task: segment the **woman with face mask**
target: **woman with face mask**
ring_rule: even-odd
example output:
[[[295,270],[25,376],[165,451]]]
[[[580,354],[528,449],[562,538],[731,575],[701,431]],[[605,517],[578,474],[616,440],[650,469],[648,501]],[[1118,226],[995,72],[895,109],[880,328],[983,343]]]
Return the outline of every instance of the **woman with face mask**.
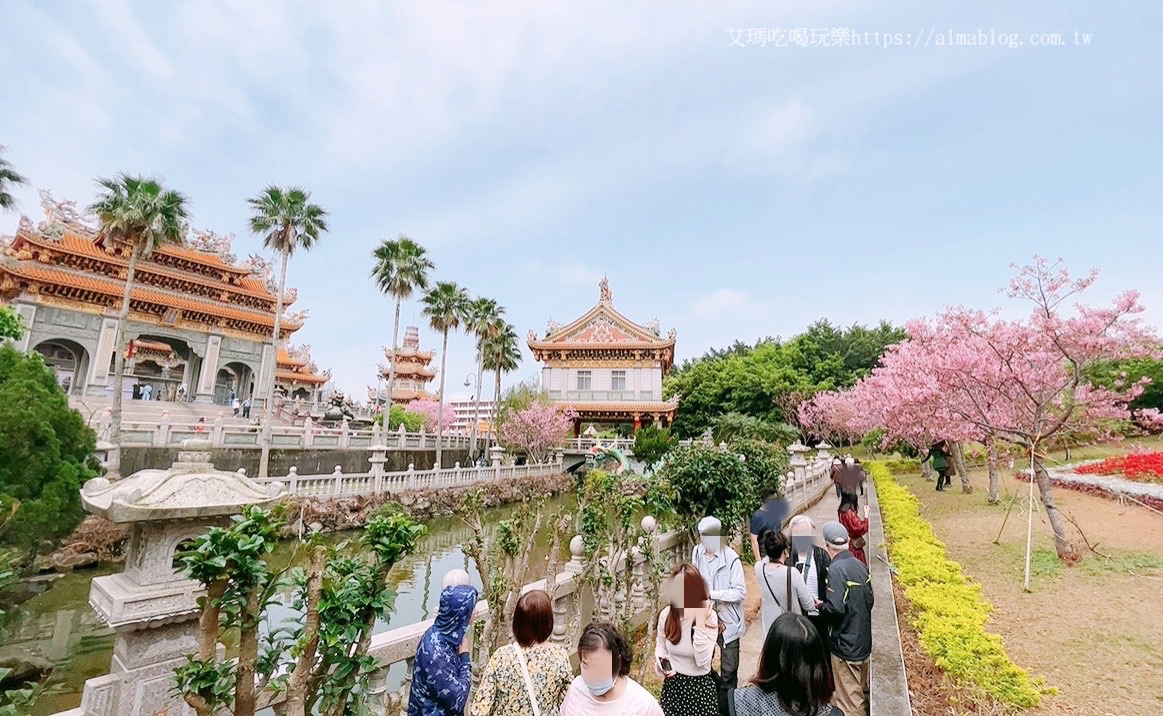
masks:
[[[560,716],[665,716],[662,710],[652,695],[629,677],[633,654],[626,642],[613,626],[608,624],[589,624],[579,638],[578,649],[581,673],[570,686],[560,710]]]
[[[763,634],[767,634],[777,617],[787,612],[803,615],[817,608],[820,601],[812,596],[802,574],[794,567],[786,564],[790,548],[790,541],[780,530],[767,530],[760,539],[766,557],[754,566],[761,593]]]
[[[407,716],[458,716],[463,714],[471,686],[472,668],[470,657],[470,641],[467,637],[478,598],[477,590],[468,584],[447,587],[441,593],[439,611],[433,625],[422,637],[416,652]]]
[[[810,517],[801,514],[792,518],[789,526],[791,546],[791,553],[786,562],[801,574],[814,600],[822,603],[827,597],[827,575],[831,561],[826,549],[815,544],[815,526]],[[807,612],[807,617],[817,629],[822,638],[827,639],[828,630],[826,620],[820,616],[818,609],[814,608]]]

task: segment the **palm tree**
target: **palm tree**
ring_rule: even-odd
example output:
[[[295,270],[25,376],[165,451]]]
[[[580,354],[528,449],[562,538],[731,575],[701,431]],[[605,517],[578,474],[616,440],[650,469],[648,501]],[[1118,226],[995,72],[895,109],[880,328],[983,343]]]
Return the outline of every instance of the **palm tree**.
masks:
[[[471,302],[465,322],[466,331],[476,337],[478,367],[474,389],[474,399],[473,420],[470,433],[470,456],[475,460],[476,454],[481,386],[484,368],[483,361],[484,354],[483,348],[486,341],[499,333],[506,324],[503,319],[505,309],[497,304],[495,300],[481,297]]]
[[[265,409],[262,433],[259,477],[268,477],[274,396],[277,370],[277,355],[282,343],[281,322],[288,265],[289,259],[296,249],[310,250],[328,228],[326,221],[327,212],[320,206],[310,203],[310,193],[301,187],[282,188],[271,185],[248,201],[253,211],[250,221],[251,233],[264,236],[264,247],[281,253],[281,266],[273,328],[274,357],[269,380],[265,387]]]
[[[428,290],[429,272],[435,269],[424,248],[404,234],[400,234],[398,240],[385,240],[372,253],[376,263],[371,273],[381,292],[396,299],[391,348],[393,352],[387,386],[387,399],[384,411],[385,419],[390,413],[396,366],[395,353],[398,349],[398,333],[402,300],[410,299],[414,292]]]
[[[156,248],[168,243],[183,243],[188,215],[186,197],[179,192],[165,189],[157,179],[122,174],[113,179],[97,179],[102,191],[90,208],[99,218],[102,241],[127,244],[129,251],[127,273],[114,341],[114,383],[109,440],[112,446],[108,455],[108,478],[114,480],[120,478],[121,434],[125,349],[124,340],[137,264],[140,259],[149,257]]]
[[[430,327],[443,335],[441,359],[436,457],[436,469],[442,469],[443,410],[445,398],[448,338],[450,331],[455,330],[466,320],[470,303],[470,299],[466,290],[453,282],[439,282],[423,298],[423,315],[429,318]]]
[[[511,324],[506,323],[498,333],[486,341],[483,346],[483,364],[484,368],[495,372],[495,393],[492,424],[496,426],[501,396],[501,374],[517,370],[522,359],[518,338],[515,327]]]
[[[15,200],[10,192],[16,185],[26,184],[26,179],[15,171],[11,163],[0,157],[0,210],[7,210],[12,209],[15,205]],[[0,145],[0,153],[6,148]]]

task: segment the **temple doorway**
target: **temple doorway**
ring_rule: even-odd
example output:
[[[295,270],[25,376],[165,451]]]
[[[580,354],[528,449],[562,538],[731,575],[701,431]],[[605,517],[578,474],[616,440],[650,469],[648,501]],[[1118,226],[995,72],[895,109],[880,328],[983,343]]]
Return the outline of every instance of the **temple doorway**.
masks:
[[[66,339],[54,339],[41,342],[33,349],[41,355],[47,366],[55,373],[58,384],[67,395],[81,395],[84,389],[85,377],[89,367],[89,354],[79,343]]]
[[[223,405],[230,405],[234,399],[244,400],[251,395],[253,383],[253,370],[245,364],[238,362],[230,362],[221,367],[216,376],[214,392],[214,402]]]
[[[190,389],[186,382],[188,377],[192,352],[185,340],[155,335],[144,334],[130,340],[126,374],[138,388],[133,394],[143,397],[148,394],[150,400],[171,401],[184,400]],[[151,387],[147,394],[141,390],[147,385]]]

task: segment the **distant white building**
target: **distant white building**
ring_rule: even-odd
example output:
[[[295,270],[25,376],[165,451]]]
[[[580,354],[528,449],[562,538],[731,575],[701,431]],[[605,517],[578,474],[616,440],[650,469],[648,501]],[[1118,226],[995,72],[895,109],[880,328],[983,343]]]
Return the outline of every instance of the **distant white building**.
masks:
[[[474,413],[474,403],[471,399],[462,401],[452,401],[448,403],[456,413],[456,419],[450,429],[454,433],[470,435]],[[478,435],[483,436],[491,433],[494,420],[494,401],[482,399],[477,409],[478,429]]]

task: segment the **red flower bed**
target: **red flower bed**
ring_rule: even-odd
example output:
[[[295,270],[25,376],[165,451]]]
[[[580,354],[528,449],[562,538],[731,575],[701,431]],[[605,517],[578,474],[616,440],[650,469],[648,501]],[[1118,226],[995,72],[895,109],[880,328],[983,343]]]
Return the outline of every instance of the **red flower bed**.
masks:
[[[1105,498],[1114,498],[1118,494],[1101,486],[1081,483],[1064,481],[1051,478],[1053,486],[1072,490]],[[1163,500],[1147,495],[1140,495],[1133,498],[1137,502],[1158,511],[1163,511]],[[1029,474],[1025,472],[1017,472],[1014,476],[1020,483],[1029,481]]]
[[[1109,458],[1100,462],[1079,467],[1076,472],[1083,474],[1106,475],[1122,475],[1128,479],[1155,482],[1163,481],[1163,452],[1134,453],[1119,457]]]

